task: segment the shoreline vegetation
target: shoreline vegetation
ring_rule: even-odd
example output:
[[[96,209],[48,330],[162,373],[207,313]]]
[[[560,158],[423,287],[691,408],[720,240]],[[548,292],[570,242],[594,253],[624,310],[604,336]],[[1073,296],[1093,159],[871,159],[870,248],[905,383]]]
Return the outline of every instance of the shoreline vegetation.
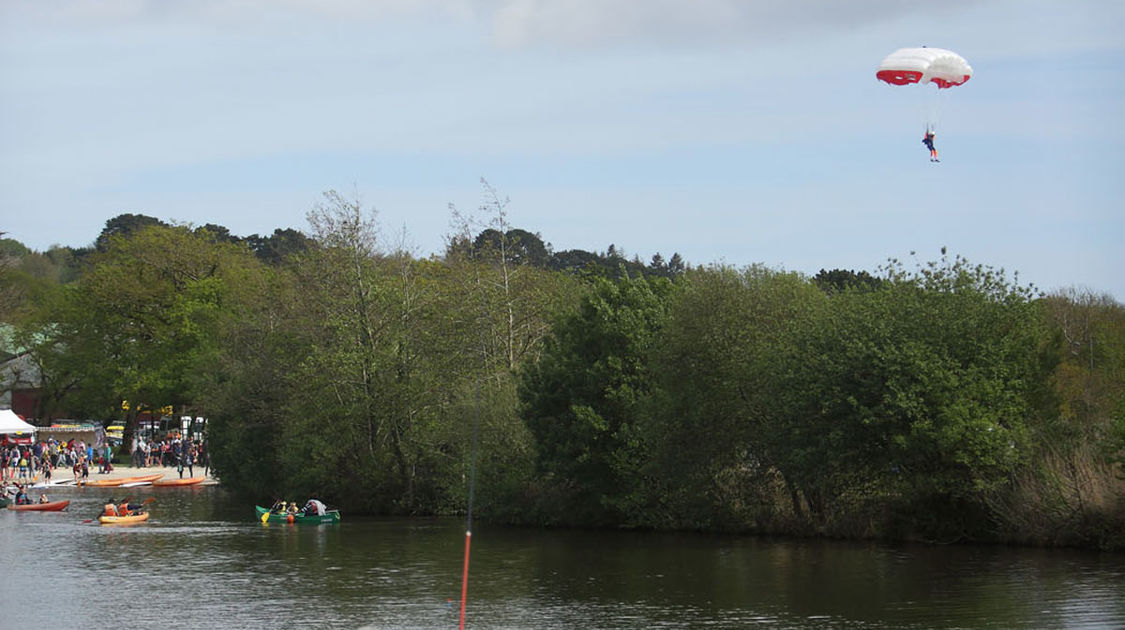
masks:
[[[690,266],[677,255],[644,263],[611,246],[605,252],[555,251],[540,236],[508,225],[507,202],[485,183],[485,205],[475,214],[454,213],[455,229],[443,254],[422,258],[381,242],[374,214],[333,191],[309,213],[308,234],[287,229],[241,239],[220,226],[169,225],[141,214],[112,218],[91,248],[37,253],[4,239],[0,272],[9,355],[24,350],[42,372],[40,417],[124,418],[128,445],[140,410],[165,408],[206,418],[213,473],[226,489],[251,499],[316,494],[350,514],[447,515],[465,512],[473,426],[480,429],[474,516],[521,525],[783,534],[845,538],[1125,549],[1125,307],[1108,296],[1075,289],[1046,295],[999,270],[945,253],[929,263],[892,260],[874,271],[823,270],[814,277],[760,266]]]

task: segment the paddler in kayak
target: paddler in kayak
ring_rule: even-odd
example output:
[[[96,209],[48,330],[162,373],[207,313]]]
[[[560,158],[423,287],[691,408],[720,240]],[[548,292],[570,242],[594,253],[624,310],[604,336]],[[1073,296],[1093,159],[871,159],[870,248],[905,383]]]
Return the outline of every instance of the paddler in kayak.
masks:
[[[111,516],[116,517],[131,516],[141,512],[144,504],[129,504],[127,498],[118,504],[114,498],[110,498],[108,503],[104,507],[102,516]]]
[[[125,500],[117,506],[118,516],[132,516],[141,513],[143,510],[143,504],[135,504],[129,503]]]

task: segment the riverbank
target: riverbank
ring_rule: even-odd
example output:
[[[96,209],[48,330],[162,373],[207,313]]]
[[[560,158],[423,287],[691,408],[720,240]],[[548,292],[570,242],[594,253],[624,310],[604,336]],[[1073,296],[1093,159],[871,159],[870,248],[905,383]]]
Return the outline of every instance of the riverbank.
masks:
[[[114,465],[112,472],[103,474],[97,472],[96,466],[90,469],[88,481],[129,478],[150,475],[160,473],[164,475],[160,480],[174,480],[182,477],[176,466],[157,466],[139,467],[120,465]],[[197,477],[204,477],[204,481],[199,485],[219,485],[219,480],[208,472],[206,474],[202,466],[195,466],[191,472],[187,467],[183,470],[182,478]],[[72,471],[61,467],[52,471],[52,479],[56,481],[64,479],[73,479]]]

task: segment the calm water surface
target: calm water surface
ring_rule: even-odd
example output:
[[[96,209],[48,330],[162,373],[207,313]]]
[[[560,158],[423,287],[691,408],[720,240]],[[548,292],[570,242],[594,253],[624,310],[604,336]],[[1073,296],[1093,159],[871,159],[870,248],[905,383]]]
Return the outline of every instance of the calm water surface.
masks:
[[[1125,628],[1125,554],[981,547],[932,547],[689,535],[524,530],[479,524],[474,528],[467,628],[608,628]],[[37,514],[0,511],[0,596],[6,605],[0,615],[0,628],[73,628],[104,625],[108,618],[136,628],[255,628],[315,624],[335,628],[457,628],[464,537],[464,521],[345,518],[336,526],[260,525],[251,506],[236,502],[219,488],[132,488],[133,501],[154,496],[149,523],[130,527],[105,527],[81,521],[97,515],[112,489],[55,489],[51,499],[71,498],[70,512]]]

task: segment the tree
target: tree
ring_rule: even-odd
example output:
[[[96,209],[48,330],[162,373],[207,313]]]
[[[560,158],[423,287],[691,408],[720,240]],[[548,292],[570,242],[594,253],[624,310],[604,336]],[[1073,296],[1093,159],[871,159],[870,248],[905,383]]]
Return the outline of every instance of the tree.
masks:
[[[672,257],[669,260],[667,266],[667,271],[670,276],[677,276],[686,271],[688,267],[678,252],[674,252]]]
[[[563,271],[574,274],[592,273],[598,274],[600,266],[600,256],[584,250],[573,249],[557,252],[550,258],[549,268],[558,271]]]
[[[430,513],[448,510],[460,462],[449,412],[454,394],[465,391],[456,377],[456,363],[465,359],[464,340],[454,327],[463,309],[440,287],[448,271],[435,261],[415,261],[402,251],[383,251],[373,211],[366,211],[359,202],[329,190],[324,202],[309,213],[309,222],[318,246],[294,265],[309,348],[294,366],[291,396],[286,402],[281,459],[292,486],[350,502],[360,509],[379,512]]]
[[[38,329],[48,332],[35,350],[43,365],[48,392],[56,405],[97,418],[120,414],[122,400],[128,401],[134,412],[140,403],[154,407],[172,405],[179,409],[196,402],[200,384],[215,353],[215,322],[227,295],[227,277],[250,260],[242,248],[215,245],[182,227],[151,226],[108,237],[102,249],[93,256],[91,268],[75,285],[66,287],[61,298],[38,313]]]
[[[549,253],[540,236],[517,228],[512,228],[503,233],[492,227],[481,231],[474,241],[472,250],[475,256],[487,256],[493,253],[503,251],[512,265],[531,265],[537,267],[545,267],[549,258]]]
[[[835,269],[828,271],[821,269],[813,279],[816,284],[827,293],[834,294],[848,289],[865,290],[876,289],[882,284],[881,280],[864,271],[857,272],[850,270]]]
[[[555,325],[539,360],[523,369],[520,391],[521,411],[538,444],[538,468],[545,495],[544,519],[580,524],[618,524],[628,521],[627,509],[638,489],[638,459],[642,452],[637,428],[639,405],[651,386],[646,360],[663,322],[672,285],[666,279],[639,279],[597,280],[574,314],[563,315]]]
[[[229,243],[235,243],[240,242],[239,238],[231,234],[228,228],[216,224],[208,223],[194,229],[194,233],[203,237],[208,238],[216,242]]]
[[[166,223],[154,217],[138,214],[125,213],[107,220],[105,227],[94,242],[98,251],[103,251],[109,246],[111,239],[115,236],[127,236],[146,227],[160,226],[167,227]]]
[[[1032,410],[1030,393],[1045,377],[1037,353],[1042,334],[1033,288],[1011,284],[1002,271],[945,257],[909,273],[895,260],[885,266],[886,282],[876,290],[846,290],[832,298],[827,318],[810,320],[785,358],[779,390],[784,404],[774,428],[784,455],[778,465],[798,487],[820,525],[837,524],[840,514],[858,515],[874,503],[906,517],[897,525],[934,536],[979,534],[986,526],[986,494],[1003,486],[1028,455],[1028,421]]]
[[[262,237],[256,234],[246,237],[244,241],[261,261],[273,265],[278,265],[296,255],[304,253],[315,245],[314,241],[297,230],[278,228],[268,237]]]
[[[1036,410],[1029,425],[1032,435],[1029,460],[1008,486],[990,496],[990,507],[999,526],[1022,541],[1043,544],[1081,544],[1106,548],[1120,545],[1119,534],[1125,524],[1125,512],[1120,508],[1125,497],[1125,396],[1125,308],[1108,296],[1072,289],[1052,294],[1040,301],[1048,337],[1043,342],[1045,367],[1050,370],[1050,382],[1037,387],[1034,399]]]
[[[281,456],[289,401],[296,385],[294,376],[301,357],[307,356],[316,338],[316,333],[309,329],[294,276],[285,270],[258,264],[245,266],[243,273],[229,278],[231,293],[219,314],[216,356],[204,372],[209,378],[203,382],[196,408],[208,418],[207,436],[212,468],[228,489],[250,496],[278,495],[288,488],[291,481]]]
[[[780,406],[785,386],[778,381],[786,374],[782,354],[794,341],[792,334],[804,319],[818,318],[826,307],[824,296],[798,274],[772,271],[759,265],[741,270],[723,266],[687,272],[671,306],[668,322],[655,345],[652,370],[657,384],[643,430],[652,455],[647,465],[652,495],[646,503],[651,525],[662,527],[715,528],[775,527],[802,512],[799,486],[784,465],[786,445],[778,443],[776,423],[785,416]],[[785,500],[793,505],[787,513]]]
[[[518,499],[530,474],[533,446],[526,426],[516,412],[517,388],[516,374],[525,365],[538,359],[549,331],[552,315],[573,305],[581,285],[572,277],[551,272],[539,266],[549,253],[538,236],[508,226],[508,202],[482,178],[486,199],[475,215],[466,215],[451,206],[458,231],[450,238],[445,263],[448,273],[450,298],[456,305],[461,359],[455,370],[460,394],[453,404],[465,421],[479,417],[486,421],[480,439],[483,499],[498,511],[506,503],[514,514],[518,509]],[[482,224],[488,226],[470,244],[471,231]],[[461,443],[468,444],[471,436],[464,434]],[[468,457],[463,470],[468,473]]]

